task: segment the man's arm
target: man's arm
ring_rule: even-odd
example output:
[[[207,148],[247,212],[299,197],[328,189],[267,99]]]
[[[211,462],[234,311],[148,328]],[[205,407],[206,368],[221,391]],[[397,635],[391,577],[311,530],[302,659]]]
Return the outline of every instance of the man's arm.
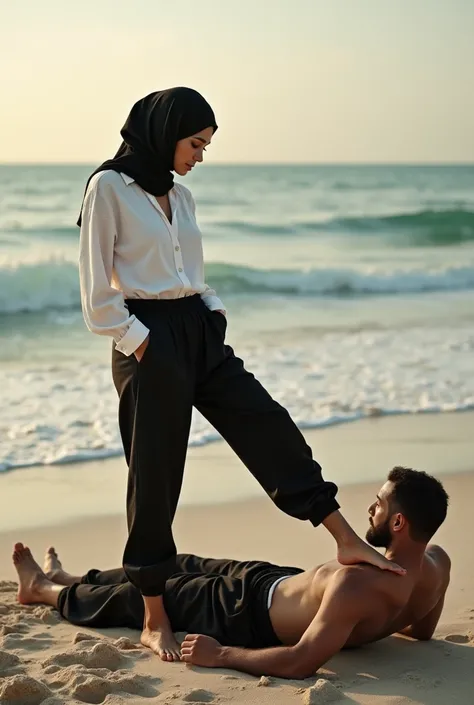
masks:
[[[217,642],[201,636],[189,635],[183,643],[182,651],[184,660],[198,665],[236,669],[255,675],[266,675],[287,678],[303,679],[312,675],[326,662],[343,648],[355,626],[373,609],[374,595],[360,579],[360,575],[349,570],[344,569],[335,574],[331,584],[326,590],[320,609],[296,646],[286,646],[255,650],[220,646]]]
[[[424,617],[399,632],[400,634],[419,640],[429,640],[432,638],[441,615],[444,604],[445,595],[444,594],[435,607]]]
[[[449,584],[451,563],[449,556],[440,546],[433,545],[428,547],[428,551],[436,562],[441,567],[442,573],[442,593],[440,599],[430,612],[423,617],[399,632],[401,634],[419,640],[430,640],[434,633],[442,613],[445,599],[445,594]]]

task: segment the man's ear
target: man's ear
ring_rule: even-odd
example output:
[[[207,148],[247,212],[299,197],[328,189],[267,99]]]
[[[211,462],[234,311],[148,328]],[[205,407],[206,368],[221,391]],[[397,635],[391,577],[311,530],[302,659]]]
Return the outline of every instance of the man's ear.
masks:
[[[407,521],[403,514],[399,513],[395,513],[392,517],[391,523],[392,525],[392,531],[397,533],[403,530],[407,526]]]

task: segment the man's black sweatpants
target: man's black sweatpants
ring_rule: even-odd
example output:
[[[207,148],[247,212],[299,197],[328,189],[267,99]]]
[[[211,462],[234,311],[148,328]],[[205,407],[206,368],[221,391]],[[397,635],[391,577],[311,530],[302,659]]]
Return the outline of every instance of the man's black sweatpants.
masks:
[[[266,562],[252,561],[244,562],[222,559],[209,559],[187,554],[177,555],[176,562],[178,571],[166,581],[163,596],[165,606],[173,631],[204,634],[215,638],[222,644],[252,648],[264,648],[281,644],[271,625],[267,603],[270,586],[280,577],[302,573],[300,568],[276,566]],[[144,604],[140,591],[128,581],[124,571],[119,569],[108,571],[91,570],[77,583],[62,590],[59,596],[58,608],[62,616],[75,625],[91,627],[125,627],[141,630],[143,626]]]
[[[176,571],[176,549],[172,533],[172,526],[181,488],[193,406],[197,408],[229,444],[278,507],[286,513],[301,520],[309,520],[316,526],[339,507],[335,498],[337,486],[323,480],[320,465],[313,460],[311,450],[286,410],[271,397],[224,341],[226,324],[225,316],[207,308],[199,295],[171,300],[127,299],[127,306],[150,330],[149,344],[140,362],[132,355],[128,357],[113,348],[112,367],[114,382],[119,395],[119,423],[129,474],[127,497],[128,537],[122,562],[128,579],[146,596],[162,595],[167,578]]]

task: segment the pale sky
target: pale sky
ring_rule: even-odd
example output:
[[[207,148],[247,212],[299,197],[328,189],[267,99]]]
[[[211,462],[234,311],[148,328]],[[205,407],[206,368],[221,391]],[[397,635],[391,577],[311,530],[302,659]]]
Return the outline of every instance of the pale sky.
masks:
[[[208,153],[208,162],[474,162],[474,1],[464,0],[170,0],[28,0],[5,3],[0,13],[0,162],[99,162],[113,155],[120,142],[119,131],[133,103],[148,92],[184,84],[202,92],[214,108],[220,128]]]

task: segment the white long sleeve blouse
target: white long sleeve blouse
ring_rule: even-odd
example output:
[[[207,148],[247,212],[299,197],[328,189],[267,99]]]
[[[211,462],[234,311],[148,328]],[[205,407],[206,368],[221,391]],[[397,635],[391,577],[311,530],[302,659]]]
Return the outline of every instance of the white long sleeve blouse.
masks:
[[[215,291],[206,285],[204,275],[202,236],[195,218],[195,203],[189,190],[181,184],[175,184],[169,194],[172,215],[171,224],[154,196],[145,191],[128,175],[108,170],[94,175],[90,182],[84,199],[80,237],[79,265],[82,308],[86,325],[93,333],[112,336],[117,349],[129,357],[147,337],[149,330],[135,315],[130,315],[124,299],[142,298],[175,299],[199,293],[210,310],[225,309]]]

